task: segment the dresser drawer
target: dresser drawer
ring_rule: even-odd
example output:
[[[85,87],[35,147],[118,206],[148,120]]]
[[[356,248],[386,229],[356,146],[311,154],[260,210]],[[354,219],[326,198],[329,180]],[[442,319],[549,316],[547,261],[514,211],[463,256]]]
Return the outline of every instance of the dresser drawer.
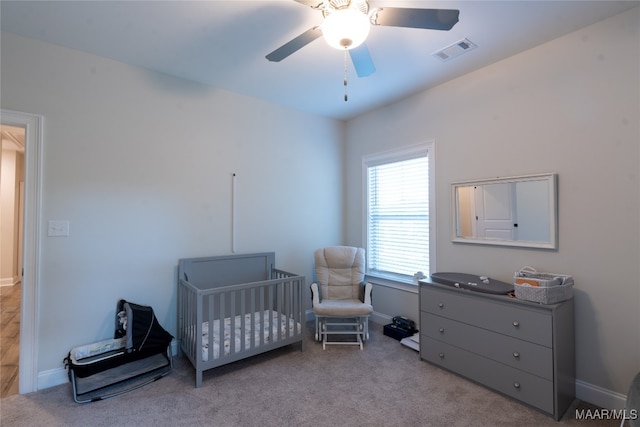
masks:
[[[421,311],[456,320],[471,325],[490,330],[503,334],[549,347],[552,347],[552,317],[550,311],[512,303],[497,301],[465,295],[466,291],[449,292],[433,288],[422,287],[420,293],[420,307]]]
[[[423,335],[420,338],[420,353],[422,359],[449,370],[530,405],[550,414],[554,414],[554,391],[553,382],[503,364]]]
[[[421,312],[420,333],[427,337],[441,341],[510,366],[514,368],[522,370],[549,380],[553,380],[553,354],[551,348],[472,326],[446,318],[423,312]]]

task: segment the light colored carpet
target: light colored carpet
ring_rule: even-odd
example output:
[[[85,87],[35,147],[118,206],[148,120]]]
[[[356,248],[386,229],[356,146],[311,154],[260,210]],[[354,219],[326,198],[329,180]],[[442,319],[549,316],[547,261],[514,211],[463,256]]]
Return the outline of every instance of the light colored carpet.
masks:
[[[322,345],[312,340],[312,324],[308,323],[306,349],[302,353],[298,344],[206,372],[202,388],[194,388],[194,371],[187,359],[176,359],[172,373],[156,382],[132,392],[103,401],[80,405],[73,402],[70,383],[29,394],[11,396],[0,400],[0,425],[5,426],[230,426],[399,426],[532,426],[618,426],[620,421],[587,421],[575,419],[575,406],[590,407],[576,402],[559,423],[535,410],[420,360],[418,353],[383,335],[381,325],[371,323],[371,337],[362,351],[354,346],[329,346],[323,352]]]

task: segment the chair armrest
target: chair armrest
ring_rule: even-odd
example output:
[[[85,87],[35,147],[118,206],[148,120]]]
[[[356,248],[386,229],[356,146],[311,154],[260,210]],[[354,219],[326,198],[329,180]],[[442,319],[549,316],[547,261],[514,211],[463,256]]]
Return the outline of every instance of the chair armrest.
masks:
[[[313,282],[310,286],[311,292],[312,302],[312,306],[317,306],[320,302],[320,294],[317,283]]]
[[[363,282],[364,289],[363,302],[370,305],[372,304],[372,284],[367,282]]]

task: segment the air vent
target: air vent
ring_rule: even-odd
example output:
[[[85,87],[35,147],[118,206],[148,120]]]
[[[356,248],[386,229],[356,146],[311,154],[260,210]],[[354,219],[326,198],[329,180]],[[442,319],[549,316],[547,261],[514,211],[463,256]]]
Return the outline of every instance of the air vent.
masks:
[[[434,53],[433,52],[433,56],[442,61],[445,62],[450,60],[474,49],[478,46],[466,38],[442,49]]]

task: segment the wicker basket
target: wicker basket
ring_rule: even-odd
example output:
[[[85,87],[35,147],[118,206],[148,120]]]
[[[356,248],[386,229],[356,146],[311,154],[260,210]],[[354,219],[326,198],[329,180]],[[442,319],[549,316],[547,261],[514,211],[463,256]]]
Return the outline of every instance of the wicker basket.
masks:
[[[574,282],[572,276],[562,274],[540,273],[529,267],[526,267],[515,273],[514,280],[514,289],[516,298],[543,304],[552,304],[573,298],[573,288]]]

